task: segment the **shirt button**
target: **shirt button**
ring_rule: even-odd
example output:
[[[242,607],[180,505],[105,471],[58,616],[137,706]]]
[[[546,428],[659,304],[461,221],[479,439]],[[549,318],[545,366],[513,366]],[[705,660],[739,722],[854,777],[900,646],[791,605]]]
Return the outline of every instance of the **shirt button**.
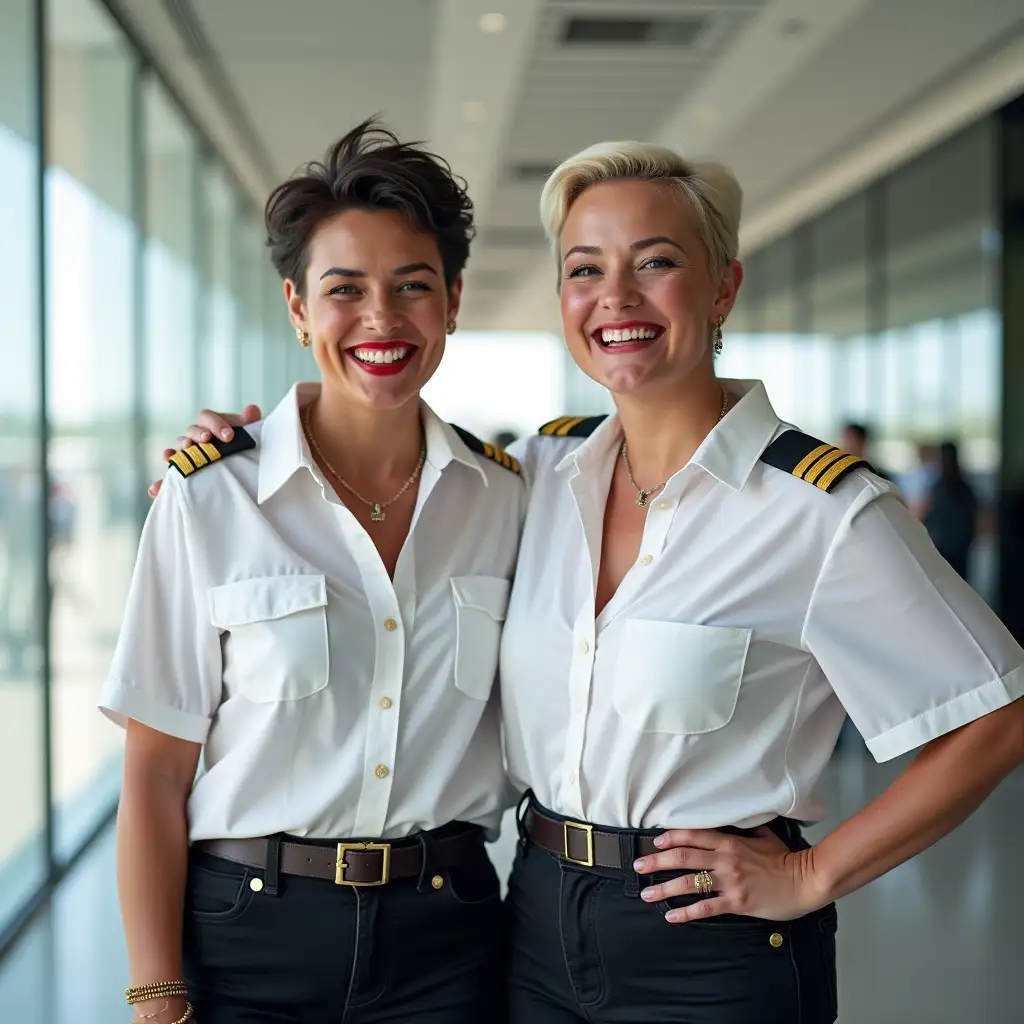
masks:
[[[383,779],[389,776],[389,768],[382,764],[378,764],[374,770],[374,775],[379,779]]]
[[[657,508],[661,511],[665,511],[669,510],[671,506],[668,501],[660,501]]]
[[[388,617],[384,622],[384,626],[387,631],[392,632],[398,629],[398,623],[393,617]]]
[[[654,559],[651,554],[646,554],[640,559],[640,563],[644,566],[648,566],[652,563]]]
[[[588,641],[584,640],[580,642],[580,652],[584,655],[589,654],[590,647]]]
[[[393,705],[392,700],[388,697],[384,697],[380,700],[379,705],[380,709],[385,710],[389,710]]]
[[[571,770],[568,776],[568,780],[570,784],[575,784],[577,776],[575,770]]]

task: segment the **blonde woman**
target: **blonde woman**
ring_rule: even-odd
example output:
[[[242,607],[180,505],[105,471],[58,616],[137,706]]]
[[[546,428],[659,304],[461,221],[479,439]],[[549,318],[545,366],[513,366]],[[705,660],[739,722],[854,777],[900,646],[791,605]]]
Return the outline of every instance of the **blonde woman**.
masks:
[[[823,1024],[837,1019],[834,901],[912,857],[962,822],[1024,755],[1024,654],[991,611],[940,557],[892,487],[858,459],[781,423],[759,381],[718,380],[713,359],[743,276],[736,255],[742,193],[730,172],[647,144],[608,142],[576,155],[555,171],[542,193],[542,217],[555,251],[566,344],[581,369],[611,392],[617,411],[610,419],[563,417],[517,448],[531,492],[501,653],[502,711],[509,773],[527,797],[507,902],[509,1011],[514,1024],[613,1024],[630,1021],[700,1024]],[[823,816],[814,792],[847,711],[879,761],[924,748],[892,788],[811,849],[797,824]],[[206,414],[203,425],[223,429],[222,419]]]

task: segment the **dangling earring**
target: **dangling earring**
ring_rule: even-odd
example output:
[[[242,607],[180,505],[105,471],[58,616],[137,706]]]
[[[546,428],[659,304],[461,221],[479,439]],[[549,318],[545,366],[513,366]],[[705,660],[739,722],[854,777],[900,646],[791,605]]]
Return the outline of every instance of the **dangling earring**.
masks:
[[[446,332],[449,336],[454,334],[456,330],[457,326],[456,320],[454,318],[447,320],[446,328]]]
[[[310,346],[310,336],[300,328],[296,328],[296,334],[298,342],[302,347],[307,348]]]
[[[716,355],[722,354],[723,346],[723,337],[722,326],[724,323],[724,317],[719,314],[713,336],[713,348]]]

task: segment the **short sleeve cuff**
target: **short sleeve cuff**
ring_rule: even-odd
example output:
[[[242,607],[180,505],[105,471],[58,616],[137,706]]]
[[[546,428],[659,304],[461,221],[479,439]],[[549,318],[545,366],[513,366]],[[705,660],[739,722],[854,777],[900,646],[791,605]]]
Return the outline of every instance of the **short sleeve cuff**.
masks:
[[[1000,679],[990,681],[945,703],[866,741],[866,745],[877,762],[890,760],[978,719],[1011,703],[1024,695],[1024,665]]]
[[[210,725],[208,718],[173,708],[161,703],[148,694],[118,679],[109,679],[103,688],[99,708],[106,717],[123,728],[130,718],[162,733],[195,743],[205,743]]]

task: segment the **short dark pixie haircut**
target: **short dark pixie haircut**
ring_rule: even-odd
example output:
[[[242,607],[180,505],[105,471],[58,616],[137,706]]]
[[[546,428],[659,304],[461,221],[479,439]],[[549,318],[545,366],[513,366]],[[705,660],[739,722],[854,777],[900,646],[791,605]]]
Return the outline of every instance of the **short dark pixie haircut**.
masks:
[[[417,229],[434,237],[440,250],[446,286],[450,288],[468,260],[470,242],[474,235],[473,206],[462,180],[456,177],[445,160],[420,148],[418,143],[403,143],[374,118],[367,119],[330,146],[322,161],[313,161],[273,191],[265,207],[265,222],[273,264],[283,279],[292,279],[300,295],[305,295],[310,239],[322,223],[347,210],[394,210],[406,216]]]

